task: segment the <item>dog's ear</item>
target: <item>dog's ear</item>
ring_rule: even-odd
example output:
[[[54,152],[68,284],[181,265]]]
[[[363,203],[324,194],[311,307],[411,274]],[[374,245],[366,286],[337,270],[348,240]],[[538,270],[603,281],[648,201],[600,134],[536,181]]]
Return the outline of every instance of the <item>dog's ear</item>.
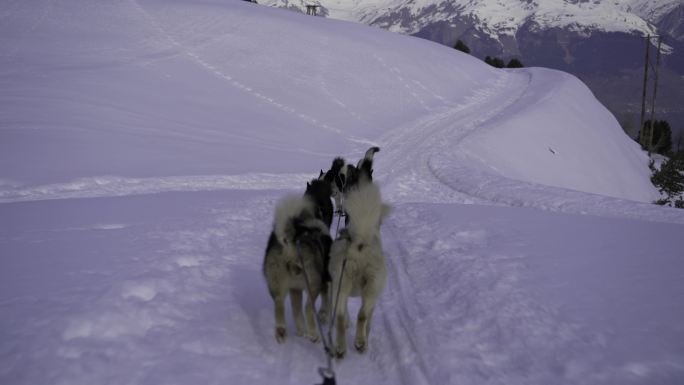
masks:
[[[319,175],[319,180],[324,174],[324,173],[321,168]]]
[[[340,172],[345,163],[344,159],[340,157],[338,157],[334,159],[331,167],[331,170],[333,174],[334,175]]]

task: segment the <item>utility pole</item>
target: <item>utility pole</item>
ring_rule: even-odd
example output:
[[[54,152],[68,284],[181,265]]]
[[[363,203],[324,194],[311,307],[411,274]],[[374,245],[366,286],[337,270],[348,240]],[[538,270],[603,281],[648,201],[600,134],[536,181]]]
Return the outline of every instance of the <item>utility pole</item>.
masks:
[[[651,124],[649,136],[648,149],[650,155],[653,147],[653,138],[655,119],[656,100],[658,80],[658,73],[660,61],[662,37],[658,36],[657,55],[655,73],[653,94],[651,116]]]
[[[307,4],[306,7],[307,11],[307,15],[317,16],[317,8],[321,5],[315,4]]]
[[[647,150],[650,154],[653,148],[653,139],[655,120],[655,114],[657,90],[658,76],[660,62],[662,41],[662,37],[658,35],[648,35],[645,37],[646,47],[644,69],[644,76],[642,94],[642,105],[639,130],[640,134],[638,139],[642,147]],[[653,38],[657,38],[658,44],[657,42],[656,64],[654,70],[654,82],[653,95],[651,101],[650,123],[648,129],[645,127],[646,103],[646,98],[648,86],[648,73],[649,67],[652,67],[650,56],[650,45]]]
[[[640,120],[639,129],[639,143],[645,147],[645,141],[644,122],[646,99],[648,77],[649,57],[650,39],[650,35],[647,35],[645,42],[646,49],[645,53],[644,72],[643,86],[642,97],[642,104]]]

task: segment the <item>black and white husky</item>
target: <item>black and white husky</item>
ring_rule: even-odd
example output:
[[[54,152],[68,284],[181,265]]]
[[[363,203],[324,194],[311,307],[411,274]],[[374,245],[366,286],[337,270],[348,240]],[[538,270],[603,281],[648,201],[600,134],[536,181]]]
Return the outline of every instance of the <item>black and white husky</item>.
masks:
[[[356,350],[362,353],[368,349],[368,336],[374,307],[384,288],[387,274],[380,232],[380,227],[383,220],[389,213],[390,207],[383,203],[378,186],[370,181],[364,181],[363,175],[359,185],[347,194],[345,202],[349,223],[332,245],[330,256],[329,272],[332,277],[333,299],[337,299],[335,353],[338,358],[343,358],[346,353],[346,329],[348,325],[347,304],[349,296],[361,296],[362,304],[357,318],[356,333],[354,343]]]
[[[315,217],[323,221],[328,229],[330,229],[333,217],[333,205],[331,201],[332,190],[330,184],[323,180],[315,179],[307,184],[306,190],[304,197],[310,201],[313,205]],[[330,307],[330,296],[329,298],[331,280],[327,268],[330,258],[329,254],[330,246],[329,242],[323,256],[324,268],[322,275],[322,281],[321,292],[322,296],[321,307],[319,313],[319,318],[322,323],[327,323]]]
[[[331,184],[332,194],[335,200],[335,207],[337,212],[343,212],[344,210],[342,202],[345,195],[358,186],[361,178],[372,182],[373,164],[374,154],[380,151],[380,147],[371,147],[366,152],[363,158],[359,160],[355,166],[351,164],[347,164],[343,158],[335,158],[329,171],[325,172],[321,171],[319,178]]]
[[[304,196],[312,202],[314,206],[316,216],[324,222],[329,228],[332,222],[333,214],[333,206],[331,201],[332,191],[331,184],[325,180],[315,179],[308,182]]]
[[[321,339],[314,320],[314,303],[324,287],[327,261],[332,241],[329,232],[329,226],[316,215],[316,206],[313,201],[305,196],[289,196],[280,200],[276,206],[273,228],[269,238],[263,263],[263,271],[269,291],[275,305],[275,337],[279,344],[284,342],[287,337],[284,306],[285,298],[290,295],[297,335],[305,335],[313,342],[317,342]],[[305,290],[309,293],[306,305],[306,324],[302,312],[302,294]],[[309,281],[309,287],[307,287],[305,273]]]

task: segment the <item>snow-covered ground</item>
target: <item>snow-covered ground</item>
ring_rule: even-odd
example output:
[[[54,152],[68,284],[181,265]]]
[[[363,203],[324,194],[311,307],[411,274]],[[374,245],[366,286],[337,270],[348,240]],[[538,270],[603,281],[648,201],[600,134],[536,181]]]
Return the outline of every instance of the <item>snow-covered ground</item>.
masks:
[[[314,18],[237,1],[201,0],[93,0],[15,0],[0,3],[0,330],[0,384],[302,384],[320,381],[314,369],[324,363],[321,347],[293,335],[281,346],[273,338],[273,308],[260,269],[276,199],[299,190],[338,154],[355,161],[371,144],[379,145],[374,174],[394,212],[382,229],[390,276],[374,319],[368,354],[351,354],[337,366],[339,383],[442,384],[680,384],[684,379],[684,212],[649,204],[658,195],[648,180],[647,158],[577,78],[548,69],[496,70],[471,57],[433,43],[344,22]]]

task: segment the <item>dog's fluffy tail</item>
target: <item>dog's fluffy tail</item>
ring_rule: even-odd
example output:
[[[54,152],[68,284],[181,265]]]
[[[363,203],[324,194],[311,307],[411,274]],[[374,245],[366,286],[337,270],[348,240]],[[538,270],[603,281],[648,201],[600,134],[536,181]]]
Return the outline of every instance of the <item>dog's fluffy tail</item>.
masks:
[[[274,232],[278,241],[282,244],[287,244],[293,242],[295,235],[294,220],[313,217],[313,206],[310,201],[301,196],[293,195],[289,195],[277,201],[274,219]]]
[[[359,178],[358,178],[360,182],[368,182],[372,181],[372,174],[373,170],[372,168],[373,164],[374,154],[380,151],[380,147],[370,147],[366,152],[364,158],[359,161],[357,165],[359,172]]]
[[[368,183],[360,186],[356,189],[350,192],[345,202],[345,208],[349,217],[348,231],[353,244],[361,245],[370,243],[375,236],[379,233],[380,224],[383,219],[389,212],[389,206],[382,203],[381,195],[378,186],[372,183]]]
[[[380,151],[380,148],[376,146],[369,148],[365,154],[364,159],[373,160],[374,154]]]
[[[364,161],[370,161],[372,165],[372,163],[374,158],[374,154],[380,151],[380,148],[376,146],[369,148],[366,152],[363,158],[358,161],[356,167],[360,168]]]
[[[372,171],[373,173],[372,164],[372,160],[367,159],[363,159],[360,164],[358,171],[358,180],[360,184],[372,182]]]

